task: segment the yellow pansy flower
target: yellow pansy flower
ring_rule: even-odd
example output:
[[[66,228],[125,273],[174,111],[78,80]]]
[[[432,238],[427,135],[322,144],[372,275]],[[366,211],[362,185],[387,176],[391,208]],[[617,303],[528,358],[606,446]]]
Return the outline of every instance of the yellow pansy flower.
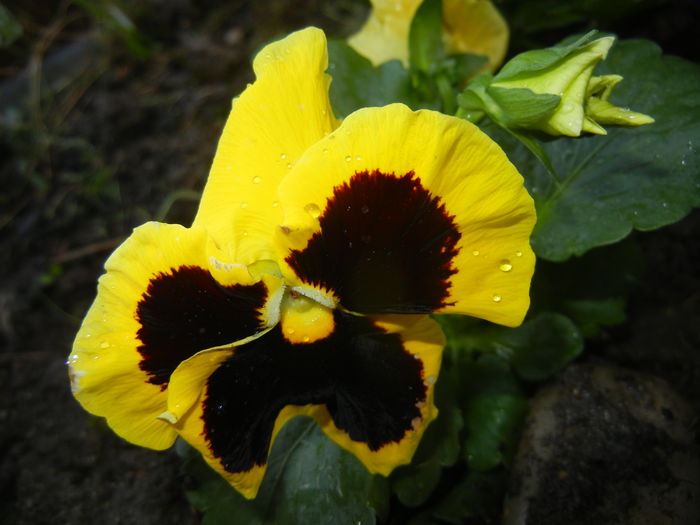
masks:
[[[501,64],[507,50],[509,35],[508,25],[490,0],[443,0],[443,42],[445,46],[446,54],[471,53],[488,57],[487,70],[493,71]],[[348,43],[357,51],[369,59],[375,66],[396,58],[408,66],[408,41],[411,23],[416,12],[423,0],[371,0],[372,9],[368,18],[362,28],[348,39]]]
[[[265,47],[253,61],[257,80],[234,100],[192,228],[155,222],[141,226],[108,258],[95,301],[84,319],[68,361],[74,395],[90,413],[105,417],[116,433],[136,444],[155,449],[168,448],[179,434],[200,452],[208,463],[247,498],[256,496],[277,433],[290,418],[301,415],[313,418],[330,439],[359,458],[370,472],[387,475],[397,466],[409,462],[427,425],[438,415],[433,398],[445,340],[438,324],[426,315],[433,312],[468,314],[510,326],[520,324],[527,310],[534,255],[528,242],[535,220],[534,206],[520,175],[495,143],[470,123],[432,111],[413,111],[401,104],[358,110],[340,123],[334,118],[328,97],[327,50],[324,32],[311,27]]]

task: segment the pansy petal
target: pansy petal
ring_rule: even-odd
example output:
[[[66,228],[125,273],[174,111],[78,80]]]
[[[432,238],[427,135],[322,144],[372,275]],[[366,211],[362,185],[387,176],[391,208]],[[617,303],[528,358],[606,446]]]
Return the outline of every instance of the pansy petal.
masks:
[[[372,8],[368,18],[362,28],[348,39],[348,43],[358,52],[369,59],[375,66],[393,59],[398,59],[406,65],[408,64],[408,39],[411,22],[416,11],[422,0],[371,0]]]
[[[507,49],[509,33],[507,24],[490,0],[443,0],[443,38],[446,54],[467,53],[487,56],[489,60],[487,68],[492,71],[501,63]],[[409,53],[409,37],[411,22],[422,0],[371,0],[372,9],[368,18],[362,28],[348,39],[350,45],[376,65],[395,59],[400,60],[404,65],[408,65]]]
[[[520,175],[497,144],[469,122],[428,110],[414,112],[405,106],[396,104],[380,108],[362,109],[348,116],[339,129],[310,148],[279,188],[286,219],[277,236],[283,275],[292,286],[310,286],[329,296],[349,310],[365,314],[388,313],[463,313],[513,327],[521,322],[529,305],[529,286],[534,267],[534,256],[528,241],[535,222],[534,206]]]
[[[176,427],[182,436],[203,454],[208,463],[246,497],[254,497],[267,467],[267,459],[276,435],[289,418],[299,415],[312,416],[333,440],[356,455],[372,471],[387,475],[395,467],[409,462],[424,430],[437,413],[433,403],[433,385],[438,374],[444,338],[437,324],[426,316],[401,333],[387,333],[370,319],[335,310],[333,331],[325,337],[305,343],[291,342],[280,324],[263,335],[230,351],[216,350],[199,354],[181,365],[172,380],[171,405],[176,412],[181,392],[188,405],[194,392],[203,392],[192,410],[179,416]]]
[[[490,0],[444,0],[443,7],[444,12],[443,19],[444,26],[443,40],[448,53],[469,53],[488,57],[487,70],[494,71],[502,62],[508,48],[509,32],[508,26],[505,20]]]
[[[320,29],[308,28],[268,45],[259,52],[253,63],[256,80],[236,99],[222,134],[194,224],[204,226],[220,246],[239,262],[249,264],[257,260],[271,258],[270,238],[281,217],[277,199],[277,185],[307,148],[335,128],[338,124],[332,113],[328,96],[330,77],[325,74],[328,61],[325,36]]]
[[[265,281],[255,281],[242,265],[224,262],[204,230],[167,224],[149,223],[138,228],[112,255],[105,264],[106,273],[99,279],[98,294],[81,327],[68,360],[74,395],[89,413],[106,417],[109,425],[120,435],[133,443],[160,450],[171,445],[176,434],[166,421],[158,418],[166,411],[166,390],[171,374],[181,362],[201,350],[241,340],[265,329],[267,324],[277,321],[277,316],[266,311],[266,301],[281,293],[280,281],[271,277]]]

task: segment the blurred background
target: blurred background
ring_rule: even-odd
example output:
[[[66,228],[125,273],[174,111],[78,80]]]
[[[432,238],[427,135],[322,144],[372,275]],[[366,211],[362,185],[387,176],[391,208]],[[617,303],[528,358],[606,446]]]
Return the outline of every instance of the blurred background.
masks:
[[[199,523],[199,518],[182,493],[188,481],[170,452],[156,453],[126,444],[80,408],[70,395],[65,363],[76,330],[93,297],[105,257],[138,225],[151,220],[190,224],[232,99],[252,80],[251,57],[264,43],[311,24],[323,28],[330,37],[344,38],[360,28],[370,6],[364,1],[220,0],[21,0],[0,3],[0,522],[25,524],[104,523]],[[675,226],[635,236],[647,257],[648,272],[630,304],[629,323],[605,332],[591,346],[586,359],[604,359],[655,374],[673,383],[689,401],[700,402],[697,374],[700,337],[693,325],[700,311],[700,288],[697,268],[700,261],[699,217],[697,211]],[[665,52],[698,61],[697,24],[700,19],[699,1],[644,0],[616,2],[593,0],[520,2],[511,0],[497,3],[512,26],[511,55],[528,48],[550,45],[565,36],[592,28],[611,31],[623,38],[645,37],[658,42]]]

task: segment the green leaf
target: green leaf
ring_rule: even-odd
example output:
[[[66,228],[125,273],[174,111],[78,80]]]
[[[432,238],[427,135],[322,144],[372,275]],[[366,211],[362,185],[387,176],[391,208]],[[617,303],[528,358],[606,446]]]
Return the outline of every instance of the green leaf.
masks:
[[[526,179],[526,185],[535,199],[538,215],[532,243],[538,257],[560,262],[574,255],[580,255],[595,247],[614,243],[624,238],[633,230],[652,230],[680,220],[694,207],[700,206],[700,168],[697,151],[700,141],[700,66],[676,57],[662,56],[659,47],[650,42],[637,40],[617,43],[601,66],[600,74],[615,73],[625,77],[611,97],[612,102],[652,116],[657,120],[654,124],[633,128],[610,129],[608,135],[554,140],[543,145],[559,178],[555,179],[520,145],[495,127],[484,127],[504,148]]]
[[[584,337],[596,336],[603,326],[610,326],[624,322],[626,297],[635,289],[645,270],[645,262],[644,255],[635,241],[631,238],[614,245],[596,248],[579,257],[574,257],[563,263],[556,263],[541,261],[537,264],[531,287],[531,311],[557,311],[565,314],[576,323]]]
[[[583,341],[580,333],[576,326],[570,319],[563,315],[555,313],[543,313],[525,323],[519,327],[508,331],[502,343],[513,350],[511,362],[516,373],[522,378],[528,381],[541,381],[554,375],[583,351]]]
[[[1,4],[0,5],[0,48],[7,47],[11,45],[15,41],[23,34],[23,29],[17,20],[10,11]]]
[[[584,337],[591,337],[599,333],[601,326],[612,326],[623,323],[626,318],[625,312],[626,300],[620,297],[611,297],[606,299],[572,300],[566,301],[564,305],[564,311],[567,315],[576,320],[581,332]]]
[[[330,40],[328,44],[329,52],[329,72],[333,79],[330,88],[330,97],[334,111],[340,119],[358,109],[364,107],[381,106],[396,102],[402,102],[412,107],[417,106],[412,90],[410,74],[397,60],[387,62],[378,67],[374,67],[369,60],[359,54],[344,41]]]
[[[430,461],[425,463],[420,463],[410,468],[406,467],[399,468],[392,477],[392,487],[398,498],[401,503],[407,506],[417,506],[423,504],[428,498],[438,484],[442,470],[440,465],[436,462]]]
[[[524,146],[540,161],[542,165],[552,177],[556,177],[556,174],[552,165],[551,160],[548,155],[541,142],[535,138],[532,134],[526,131],[516,131],[506,127],[502,127],[505,131],[520,142]]]
[[[479,396],[507,394],[520,395],[520,387],[511,370],[510,364],[506,356],[496,354],[499,345],[503,351],[502,345],[492,342],[493,351],[488,353],[474,355],[465,357],[460,364],[461,383],[462,389],[461,399],[471,399]],[[513,330],[502,327],[496,327],[498,331],[496,333],[500,338],[505,330]]]
[[[564,59],[578,48],[586,45],[600,36],[598,32],[594,30],[589,32],[577,39],[570,42],[566,41],[555,46],[543,49],[537,49],[521,53],[506,63],[494,78],[494,82],[512,80],[518,77],[523,76],[531,72],[543,70],[551,66]]]
[[[442,0],[424,0],[418,8],[411,23],[409,35],[409,61],[413,69],[427,73],[432,72],[437,64],[441,64],[445,56],[442,38]]]
[[[478,396],[470,400],[466,408],[466,419],[467,437],[465,445],[465,455],[470,468],[482,472],[490,470],[501,464],[508,464],[516,448],[519,435],[519,430],[527,412],[527,401],[524,397],[512,394],[504,393]]]
[[[504,119],[503,123],[508,127],[526,127],[537,123],[548,116],[559,104],[561,99],[558,95],[544,94],[538,94],[528,89],[489,87],[487,92],[504,113]]]
[[[249,525],[292,525],[350,523],[366,525],[375,523],[375,513],[369,502],[389,496],[386,491],[377,490],[373,478],[355,457],[340,448],[327,438],[313,421],[306,418],[296,418],[287,424],[279,434],[270,456],[268,470],[257,498],[253,500],[246,500],[210,469],[199,459],[199,467],[189,467],[190,472],[201,481],[197,489],[188,493],[188,498],[197,509],[204,513],[203,525],[230,524],[233,516],[237,523]]]
[[[443,62],[442,69],[449,77],[452,84],[456,86],[464,86],[466,82],[476,75],[484,67],[488,61],[487,56],[465,53],[463,54],[456,54],[448,56]]]

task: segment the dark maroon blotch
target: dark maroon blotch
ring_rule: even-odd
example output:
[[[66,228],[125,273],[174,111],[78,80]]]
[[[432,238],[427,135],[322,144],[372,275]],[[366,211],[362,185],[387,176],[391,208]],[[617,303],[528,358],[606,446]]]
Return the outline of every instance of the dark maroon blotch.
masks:
[[[348,181],[337,187],[319,219],[320,231],[314,234],[303,250],[293,250],[286,260],[301,279],[308,283],[333,290],[345,308],[359,313],[429,313],[449,304],[450,277],[457,272],[452,263],[459,250],[457,245],[461,235],[455,223],[455,218],[447,212],[440,198],[426,190],[412,171],[402,175],[388,174],[375,170],[358,172]]]
[[[235,285],[223,286],[216,281],[206,269],[194,266],[180,266],[167,273],[161,272],[153,277],[137,307],[136,318],[140,325],[137,336],[142,343],[137,349],[143,357],[139,367],[148,374],[150,383],[166,387],[172,373],[179,364],[199,351],[209,348],[230,343],[252,335],[261,328],[259,309],[263,307],[268,292],[262,282],[251,285]]]

